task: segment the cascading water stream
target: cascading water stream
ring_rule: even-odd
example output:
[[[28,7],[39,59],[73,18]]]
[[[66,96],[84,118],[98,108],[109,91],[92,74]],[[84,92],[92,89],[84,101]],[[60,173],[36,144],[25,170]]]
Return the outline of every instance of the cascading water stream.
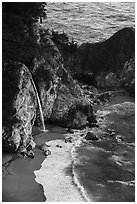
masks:
[[[35,91],[38,102],[40,112],[41,118],[43,129],[42,131],[45,132],[47,131],[45,127],[44,118],[41,104],[40,99],[38,94],[37,89],[33,80],[32,75],[31,77],[32,83]]]

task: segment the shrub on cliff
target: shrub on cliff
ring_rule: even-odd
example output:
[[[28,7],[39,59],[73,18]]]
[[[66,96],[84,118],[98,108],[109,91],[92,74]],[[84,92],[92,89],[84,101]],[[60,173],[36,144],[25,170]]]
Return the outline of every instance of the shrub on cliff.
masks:
[[[2,35],[3,51],[2,49],[3,55],[3,60],[14,60],[19,61],[27,65],[29,65],[33,58],[37,49],[36,39],[37,37],[34,31],[35,25],[38,21],[39,19],[47,17],[46,16],[46,11],[45,7],[46,3],[30,2],[3,2],[2,5]]]
[[[78,54],[80,62],[80,69],[84,71],[88,71],[93,72],[93,73],[98,75],[98,73],[103,72],[107,73],[112,72],[116,73],[116,74],[120,73],[123,68],[126,61],[131,59],[135,54],[135,31],[132,27],[127,27],[117,32],[112,36],[108,39],[102,42],[96,43],[89,43],[83,44],[79,47],[78,52]]]
[[[121,85],[124,89],[128,91],[131,96],[135,96],[135,58],[134,58],[129,61],[127,61],[124,67],[124,68],[121,73],[120,78]]]
[[[119,78],[115,73],[111,72],[107,74],[102,72],[101,73],[100,72],[96,78],[97,84],[97,88],[101,89],[110,90],[115,90],[119,88],[120,86],[120,80]]]
[[[135,32],[134,28],[130,27],[125,27],[117,32],[112,36],[108,39],[102,42],[96,43],[83,43],[83,44],[79,46],[75,43],[70,44],[71,52],[70,50],[66,48],[65,44],[69,45],[69,41],[67,37],[63,38],[63,35],[61,35],[57,33],[53,33],[53,40],[59,49],[63,57],[65,66],[68,70],[70,70],[72,74],[86,72],[91,72],[95,75],[97,76],[103,71],[106,75],[110,72],[112,72],[118,75],[119,75],[124,66],[125,62],[130,59],[134,57],[135,53]]]

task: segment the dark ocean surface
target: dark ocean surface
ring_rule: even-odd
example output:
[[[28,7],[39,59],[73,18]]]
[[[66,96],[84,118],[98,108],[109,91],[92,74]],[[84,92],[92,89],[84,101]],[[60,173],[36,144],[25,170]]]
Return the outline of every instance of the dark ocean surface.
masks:
[[[61,2],[63,3],[55,2],[57,3],[47,2],[47,20],[45,20],[45,26],[50,29],[52,28],[57,31],[64,31],[72,38],[80,44],[84,42],[96,42],[101,41],[108,38],[112,35],[117,31],[125,27],[135,27],[135,2]]]
[[[73,172],[76,179],[74,178],[78,184],[78,186],[82,186],[83,196],[84,194],[88,201],[101,202],[135,202],[135,116],[133,112],[132,113],[114,122],[110,128],[114,129],[116,135],[112,136],[107,136],[98,141],[94,141],[89,144],[82,143],[76,147],[73,156],[74,160],[73,167]],[[110,104],[117,104],[122,101],[122,96],[116,96],[111,100]],[[132,98],[128,97],[123,97],[123,100],[126,99],[126,102],[133,102]],[[117,138],[117,135],[122,135],[123,141]]]

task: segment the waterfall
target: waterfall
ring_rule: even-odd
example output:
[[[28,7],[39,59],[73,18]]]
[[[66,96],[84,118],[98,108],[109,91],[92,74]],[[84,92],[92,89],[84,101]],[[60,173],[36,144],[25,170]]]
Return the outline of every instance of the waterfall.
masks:
[[[32,76],[31,77],[32,83],[35,91],[38,103],[40,112],[41,118],[43,129],[42,131],[45,132],[47,131],[45,127],[44,118],[41,104],[39,96],[34,82]]]

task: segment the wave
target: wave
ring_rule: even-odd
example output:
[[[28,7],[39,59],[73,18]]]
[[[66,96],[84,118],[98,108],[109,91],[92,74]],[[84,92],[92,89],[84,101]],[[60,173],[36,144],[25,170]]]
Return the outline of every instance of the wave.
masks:
[[[74,184],[76,185],[81,194],[85,200],[85,201],[90,202],[94,201],[92,200],[90,200],[85,189],[84,188],[80,183],[78,178],[77,177],[77,173],[75,169],[75,164],[76,158],[75,160],[76,152],[76,148],[80,147],[80,146],[82,143],[81,139],[80,139],[76,141],[71,150],[72,164],[72,175]]]
[[[92,202],[96,200],[102,201],[111,199],[114,200],[133,200],[132,196],[134,197],[132,190],[130,187],[134,187],[135,183],[133,174],[133,170],[134,168],[132,163],[133,163],[130,159],[123,157],[115,155],[112,154],[114,153],[112,150],[108,151],[102,147],[96,146],[94,146],[98,144],[97,143],[91,144],[85,144],[82,137],[80,139],[76,141],[71,150],[72,164],[72,173],[73,181],[76,186],[83,197],[87,202]],[[118,199],[114,193],[114,191],[117,195],[119,188],[123,189],[125,184],[127,193],[120,191],[121,195]],[[104,195],[108,192],[106,191],[110,191],[110,195],[106,196]],[[124,175],[127,176],[128,181],[126,181]],[[93,173],[93,171],[97,171],[97,175]],[[99,174],[99,172],[102,172],[102,175]],[[129,192],[129,199],[127,195]],[[104,169],[104,168],[106,164],[106,169]],[[110,185],[112,182],[113,186]],[[81,176],[81,172],[82,174],[84,176]],[[105,178],[102,176],[103,174]],[[121,176],[121,180],[119,179]],[[121,186],[119,185],[123,185],[123,187]],[[113,162],[109,161],[112,160]]]
[[[134,180],[128,181],[123,181],[115,180],[117,181],[109,180],[106,182],[111,183],[119,183],[123,185],[131,186],[135,186],[135,181]]]
[[[111,36],[116,32],[124,27],[132,26],[135,27],[135,6],[134,2],[113,2],[115,3],[109,2],[98,3],[96,2],[70,2],[62,3],[56,2],[58,3],[49,2],[46,7],[47,11],[47,16],[49,17],[45,21],[45,25],[46,27],[55,29],[59,31],[65,31],[71,37],[79,43],[83,43],[88,40],[90,42],[97,42],[101,40],[105,40]],[[91,35],[96,31],[96,35]],[[74,30],[77,29],[77,32]],[[58,23],[57,20],[55,20],[58,19]]]
[[[87,192],[83,186],[80,182],[78,176],[75,165],[76,165],[77,159],[78,159],[77,156],[76,150],[82,146],[83,145],[83,141],[81,137],[80,139],[75,142],[71,150],[72,164],[72,178],[74,183],[83,197],[87,202],[93,202],[93,196],[90,195],[90,199]],[[103,149],[103,148],[92,146],[88,147],[91,149],[95,149],[105,152],[110,152]],[[101,183],[100,185],[102,185]]]

